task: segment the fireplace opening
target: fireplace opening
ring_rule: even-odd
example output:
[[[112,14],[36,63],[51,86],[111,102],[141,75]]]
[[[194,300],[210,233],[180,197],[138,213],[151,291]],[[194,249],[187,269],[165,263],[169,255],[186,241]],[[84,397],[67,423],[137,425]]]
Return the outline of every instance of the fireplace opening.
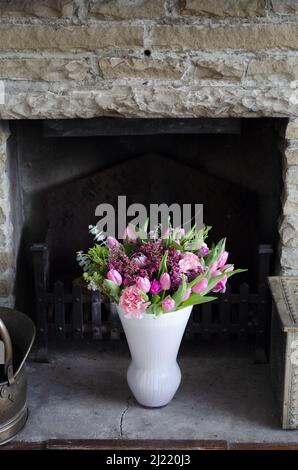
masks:
[[[90,300],[91,304],[84,305],[85,292],[77,282],[81,273],[75,259],[76,251],[87,248],[92,241],[87,225],[96,223],[95,209],[98,204],[108,202],[116,207],[118,195],[127,195],[127,205],[138,202],[148,205],[152,203],[184,203],[203,204],[205,224],[213,226],[209,239],[216,241],[223,235],[227,237],[232,262],[249,270],[232,281],[232,289],[220,305],[206,306],[211,324],[203,325],[207,316],[200,308],[194,309],[193,323],[199,325],[194,331],[202,334],[238,332],[255,334],[261,308],[263,312],[261,334],[268,341],[268,321],[270,307],[263,282],[267,275],[278,271],[278,221],[281,211],[282,175],[282,161],[280,149],[280,138],[286,125],[285,119],[142,119],[109,119],[50,121],[15,121],[11,123],[12,135],[10,142],[10,177],[12,181],[12,203],[18,255],[16,283],[16,307],[31,313],[39,325],[39,332],[43,341],[52,327],[54,334],[65,336],[73,333],[80,337],[91,332],[99,338],[108,331],[113,337],[120,337],[119,326],[111,321],[111,307],[104,306],[95,295]],[[105,321],[113,325],[105,329]],[[72,317],[75,309],[77,321]]]

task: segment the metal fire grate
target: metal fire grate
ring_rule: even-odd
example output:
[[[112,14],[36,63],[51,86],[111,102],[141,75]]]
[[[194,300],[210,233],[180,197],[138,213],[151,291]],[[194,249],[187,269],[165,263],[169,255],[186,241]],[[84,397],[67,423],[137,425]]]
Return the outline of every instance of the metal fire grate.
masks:
[[[48,248],[46,244],[34,244],[31,249],[33,254],[34,268],[35,294],[38,354],[40,359],[47,358],[48,340],[50,336],[63,339],[70,338],[77,339],[87,337],[97,340],[107,339],[118,340],[122,337],[122,328],[113,304],[106,304],[98,292],[90,292],[77,280],[72,282],[72,288],[68,290],[62,281],[55,282],[51,290],[48,283],[49,261]],[[270,308],[267,278],[270,273],[270,261],[273,249],[268,245],[259,245],[259,264],[258,287],[256,292],[252,292],[250,286],[246,283],[241,284],[238,292],[231,292],[228,286],[226,293],[213,302],[194,307],[192,315],[185,333],[186,337],[200,336],[207,339],[215,334],[225,337],[235,336],[241,339],[251,335],[255,335],[256,341],[256,357],[258,362],[266,362],[267,336]]]

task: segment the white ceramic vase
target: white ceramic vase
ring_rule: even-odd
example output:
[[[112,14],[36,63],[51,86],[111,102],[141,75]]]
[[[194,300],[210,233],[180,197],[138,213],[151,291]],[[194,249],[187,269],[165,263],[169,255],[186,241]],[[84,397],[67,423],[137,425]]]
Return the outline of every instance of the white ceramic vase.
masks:
[[[149,407],[160,407],[166,405],[171,401],[177,390],[181,381],[181,371],[176,361],[178,352],[183,334],[192,310],[192,306],[176,311],[167,313],[156,318],[151,314],[145,314],[141,320],[134,317],[130,318],[125,317],[123,310],[117,305],[118,312],[127,339],[132,359],[127,372],[127,378],[128,384],[132,392],[139,404]]]

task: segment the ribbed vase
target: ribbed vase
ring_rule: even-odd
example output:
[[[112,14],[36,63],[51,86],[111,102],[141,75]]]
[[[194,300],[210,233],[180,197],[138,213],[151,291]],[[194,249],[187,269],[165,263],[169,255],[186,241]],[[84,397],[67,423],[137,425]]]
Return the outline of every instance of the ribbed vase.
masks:
[[[171,401],[177,390],[181,381],[181,372],[176,360],[182,337],[192,310],[191,306],[180,310],[164,314],[155,319],[152,314],[145,314],[141,320],[134,317],[130,318],[125,317],[123,310],[117,306],[118,311],[128,343],[132,359],[127,372],[127,378],[128,384],[132,392],[136,399],[141,405],[149,407],[158,407],[166,405]]]

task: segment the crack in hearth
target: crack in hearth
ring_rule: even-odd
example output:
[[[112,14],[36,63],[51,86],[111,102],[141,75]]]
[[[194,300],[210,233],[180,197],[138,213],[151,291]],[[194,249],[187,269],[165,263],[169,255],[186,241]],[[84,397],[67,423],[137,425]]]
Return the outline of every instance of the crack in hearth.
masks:
[[[124,437],[123,436],[123,425],[124,417],[128,410],[130,406],[130,401],[132,397],[130,395],[127,399],[126,403],[126,407],[123,411],[120,418],[120,425],[119,430],[120,438]]]

